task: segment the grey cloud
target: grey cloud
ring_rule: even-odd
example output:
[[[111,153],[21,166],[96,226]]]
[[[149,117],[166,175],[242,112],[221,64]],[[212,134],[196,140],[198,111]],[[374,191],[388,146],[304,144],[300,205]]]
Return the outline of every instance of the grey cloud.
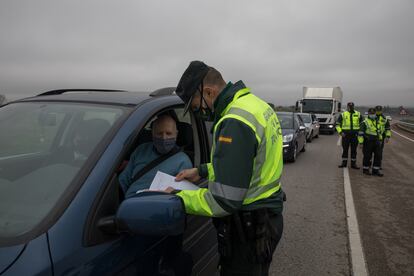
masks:
[[[300,95],[304,85],[324,86],[339,85],[344,89],[345,100],[351,99],[362,104],[371,104],[375,99],[375,104],[414,105],[414,52],[414,34],[411,29],[414,20],[411,14],[414,6],[413,1],[373,1],[335,1],[327,0],[305,1],[200,1],[160,1],[114,1],[90,0],[53,1],[49,0],[28,1],[2,0],[0,6],[0,92],[10,98],[33,94],[44,90],[65,87],[83,87],[122,88],[134,90],[151,90],[163,86],[175,85],[190,60],[200,59],[222,71],[225,79],[235,81],[242,78],[258,95],[279,104],[293,104]]]

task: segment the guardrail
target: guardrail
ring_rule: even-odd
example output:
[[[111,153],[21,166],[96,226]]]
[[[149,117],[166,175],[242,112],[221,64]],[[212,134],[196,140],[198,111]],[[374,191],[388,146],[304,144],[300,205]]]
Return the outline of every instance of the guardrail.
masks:
[[[414,133],[414,123],[410,122],[400,121],[399,120],[396,124],[398,128],[402,129],[403,130],[407,131],[411,133]]]

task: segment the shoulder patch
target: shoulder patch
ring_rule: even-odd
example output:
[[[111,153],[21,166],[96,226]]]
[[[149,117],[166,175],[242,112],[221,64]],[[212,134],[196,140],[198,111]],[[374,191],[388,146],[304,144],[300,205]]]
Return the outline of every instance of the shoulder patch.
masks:
[[[218,141],[221,142],[231,144],[232,142],[232,137],[220,136],[219,135]]]

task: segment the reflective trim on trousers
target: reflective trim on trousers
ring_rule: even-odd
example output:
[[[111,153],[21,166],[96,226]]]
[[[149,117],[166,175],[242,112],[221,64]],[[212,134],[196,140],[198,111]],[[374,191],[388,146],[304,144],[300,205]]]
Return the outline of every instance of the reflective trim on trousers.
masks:
[[[369,169],[371,167],[363,166],[363,169]]]

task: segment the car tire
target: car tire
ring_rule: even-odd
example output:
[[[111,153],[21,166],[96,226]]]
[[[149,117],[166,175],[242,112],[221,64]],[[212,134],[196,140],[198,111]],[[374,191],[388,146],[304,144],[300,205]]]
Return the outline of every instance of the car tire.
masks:
[[[319,138],[319,131],[317,135],[315,135],[315,138]]]
[[[310,134],[309,139],[308,137],[307,142],[311,143],[313,138],[313,130]]]
[[[295,144],[295,147],[291,156],[288,161],[292,163],[294,163],[296,161],[297,157],[297,144]]]

